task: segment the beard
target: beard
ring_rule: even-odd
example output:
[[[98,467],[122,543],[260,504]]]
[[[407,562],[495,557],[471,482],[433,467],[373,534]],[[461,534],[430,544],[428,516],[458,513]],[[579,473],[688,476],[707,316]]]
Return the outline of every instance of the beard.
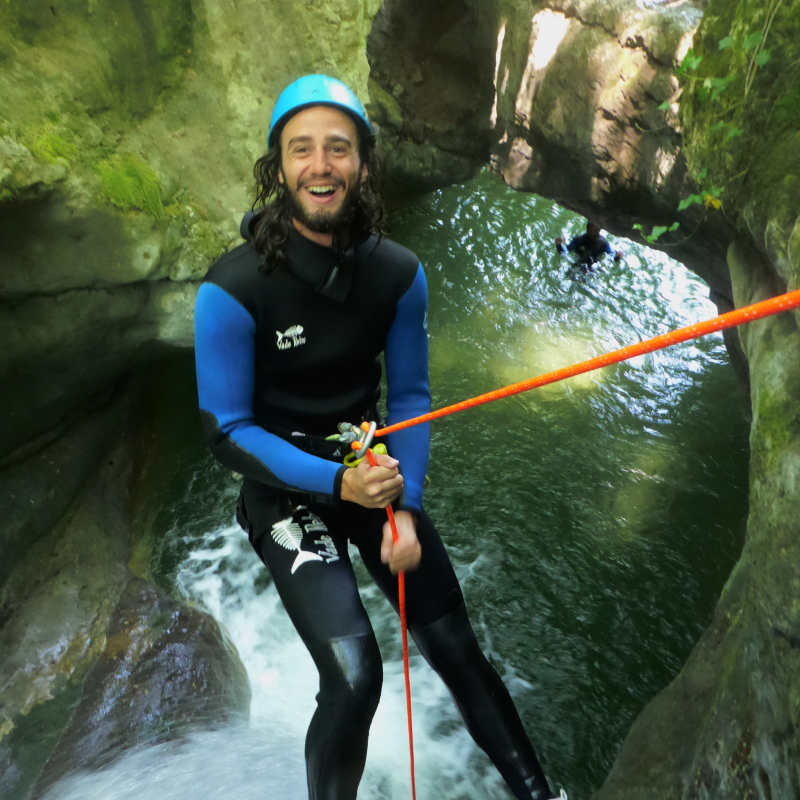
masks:
[[[361,187],[356,175],[355,178],[346,192],[342,202],[336,210],[332,211],[321,209],[310,213],[299,198],[298,192],[287,186],[286,199],[289,213],[298,221],[310,230],[317,233],[328,234],[335,232],[350,225],[361,197]]]

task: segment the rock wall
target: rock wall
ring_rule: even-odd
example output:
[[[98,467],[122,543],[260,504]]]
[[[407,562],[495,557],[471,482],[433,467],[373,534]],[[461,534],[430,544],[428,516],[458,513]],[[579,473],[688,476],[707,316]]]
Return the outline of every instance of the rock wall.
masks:
[[[144,437],[149,411],[138,370],[167,353],[192,347],[192,310],[198,282],[215,258],[238,237],[239,217],[251,204],[252,164],[263,153],[269,114],[281,88],[303,73],[326,72],[344,78],[366,101],[368,73],[365,43],[380,0],[325,0],[291,5],[273,0],[113,0],[6,0],[0,8],[0,420],[0,795],[21,798],[38,780],[38,793],[92,751],[103,761],[117,748],[170,736],[187,720],[206,727],[245,714],[250,699],[246,675],[226,636],[209,616],[168,598],[149,582],[148,522],[139,502],[150,487],[151,440]],[[110,714],[94,705],[97,690],[117,699]],[[164,619],[181,619],[196,635],[177,635]],[[134,689],[140,679],[162,692],[144,697]],[[135,680],[114,681],[115,667],[122,665]],[[148,721],[152,713],[165,723],[156,731]]]

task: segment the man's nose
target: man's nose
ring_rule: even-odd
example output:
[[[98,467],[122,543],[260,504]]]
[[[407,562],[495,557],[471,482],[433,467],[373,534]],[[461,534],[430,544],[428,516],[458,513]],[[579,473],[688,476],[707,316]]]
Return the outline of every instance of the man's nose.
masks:
[[[327,150],[324,146],[314,148],[312,160],[312,168],[315,174],[327,174],[331,168]]]

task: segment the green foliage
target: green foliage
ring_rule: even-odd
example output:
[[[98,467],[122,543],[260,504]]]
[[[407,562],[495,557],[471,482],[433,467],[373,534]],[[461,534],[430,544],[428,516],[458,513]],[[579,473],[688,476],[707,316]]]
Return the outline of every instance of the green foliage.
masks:
[[[155,217],[161,217],[163,212],[160,183],[156,174],[148,164],[136,154],[128,153],[100,163],[97,167],[101,182],[102,196],[110,203],[126,212],[136,209],[143,211]]]
[[[701,55],[696,57],[691,49],[690,49],[685,56],[676,72],[678,76],[681,76],[688,72],[696,70],[705,58]]]
[[[680,222],[676,222],[669,226],[654,226],[650,234],[645,233],[643,227],[639,224],[634,224],[632,229],[639,231],[639,232],[644,240],[651,244],[655,244],[661,235],[667,232],[673,232],[678,229]]]
[[[760,31],[756,31],[746,36],[743,42],[742,46],[745,52],[749,52],[762,43],[763,39],[763,33]]]
[[[777,127],[784,128],[800,128],[800,81],[784,91],[776,100],[773,112],[773,121]]]

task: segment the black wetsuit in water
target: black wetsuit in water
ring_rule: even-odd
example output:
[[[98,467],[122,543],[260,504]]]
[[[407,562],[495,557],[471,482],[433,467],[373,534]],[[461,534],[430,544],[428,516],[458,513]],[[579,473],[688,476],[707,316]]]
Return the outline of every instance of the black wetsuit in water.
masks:
[[[342,421],[355,422],[374,417],[380,378],[379,353],[386,353],[389,424],[425,412],[430,406],[427,369],[427,293],[422,266],[411,252],[386,239],[370,238],[340,256],[293,231],[286,244],[286,268],[266,275],[258,269],[259,257],[247,243],[217,261],[199,290],[195,314],[196,355],[200,408],[209,445],[219,461],[246,476],[238,514],[257,552],[268,567],[285,608],[312,655],[321,677],[318,704],[305,741],[310,800],[355,800],[366,757],[368,732],[381,692],[382,664],[371,624],[360,601],[347,548],[348,540],[356,545],[372,577],[397,609],[397,579],[379,559],[385,511],[338,500],[344,467],[335,446],[321,442]],[[419,513],[420,568],[405,577],[408,627],[425,658],[445,681],[475,741],[485,750],[519,799],[552,797],[540,766],[505,686],[480,650],[468,620],[460,587],[437,531],[422,508],[422,490],[428,455],[428,426],[418,426],[387,437],[389,452],[400,461],[405,487],[400,507]]]
[[[590,266],[598,261],[606,254],[615,255],[610,243],[602,236],[598,236],[593,239],[588,233],[584,233],[573,238],[566,247],[566,252],[575,252],[578,256],[578,263]],[[561,244],[557,244],[556,249],[561,255],[565,252],[564,248]]]

